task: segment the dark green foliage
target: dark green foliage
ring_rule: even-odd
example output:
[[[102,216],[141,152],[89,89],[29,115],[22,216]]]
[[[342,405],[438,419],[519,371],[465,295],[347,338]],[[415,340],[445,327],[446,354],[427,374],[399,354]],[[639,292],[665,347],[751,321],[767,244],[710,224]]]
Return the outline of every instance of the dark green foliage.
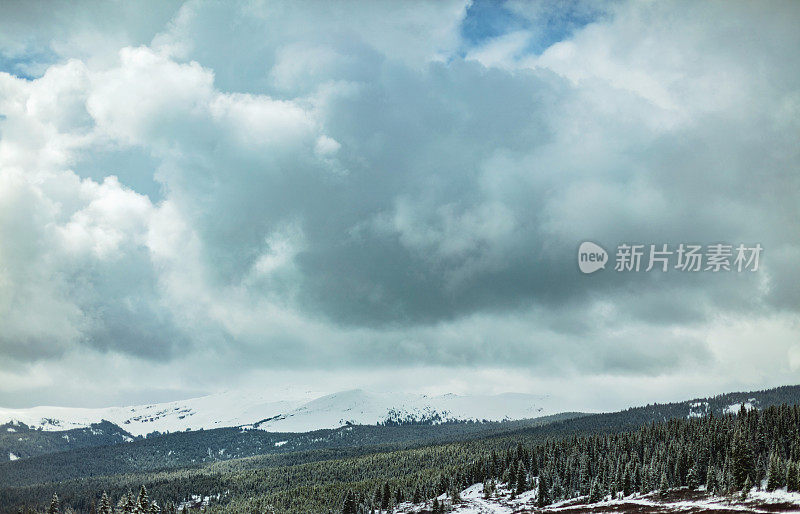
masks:
[[[110,499],[104,490],[100,501],[99,514],[113,514],[113,510]]]
[[[744,485],[747,478],[751,478],[751,483],[755,468],[755,464],[751,445],[752,441],[748,438],[744,428],[741,424],[736,427],[732,442],[731,453],[731,459],[733,482],[733,488],[737,490],[741,489]],[[740,416],[747,417],[746,411],[744,414],[740,413]]]
[[[57,494],[53,494],[50,505],[47,511],[48,513],[49,514],[59,514],[60,510],[60,503]]]
[[[150,501],[147,493],[146,486],[142,485],[138,496],[136,501],[136,505],[134,511],[138,513],[145,513],[149,512],[150,508]]]
[[[589,496],[588,501],[590,503],[596,503],[602,500],[603,496],[603,492],[602,492],[598,477],[595,477],[591,484]]]
[[[587,495],[590,501],[600,501],[605,494],[662,491],[681,486],[697,486],[704,482],[712,491],[745,491],[758,480],[761,466],[770,487],[797,487],[800,458],[800,407],[781,406],[726,415],[648,423],[634,430],[615,431],[602,426],[594,432],[560,434],[546,427],[468,441],[389,451],[379,447],[341,455],[331,454],[330,450],[261,456],[159,471],[88,477],[69,481],[0,488],[0,511],[12,510],[33,502],[43,509],[55,490],[62,499],[62,504],[85,512],[103,489],[109,492],[100,501],[101,513],[110,499],[121,498],[118,512],[143,511],[143,503],[175,507],[193,493],[213,498],[206,512],[267,512],[269,507],[281,513],[367,512],[371,509],[387,509],[407,498],[419,503],[445,493],[458,502],[457,492],[474,483],[484,483],[489,494],[493,483],[505,479],[506,487],[519,492],[530,487],[538,491],[537,502],[541,507],[556,501]],[[585,417],[571,422],[585,423]],[[437,499],[436,509],[444,508]]]
[[[714,466],[710,465],[707,470],[706,481],[706,487],[708,491],[715,494],[718,490],[717,472]]]
[[[699,470],[697,465],[694,465],[687,474],[686,484],[690,490],[696,489],[700,485]]]
[[[353,491],[349,491],[346,496],[341,510],[342,514],[357,514],[357,507],[355,499],[352,492]]]
[[[103,421],[84,428],[59,431],[50,431],[30,428],[25,423],[12,423],[0,424],[0,459],[8,459],[9,452],[22,459],[82,448],[87,448],[120,444],[134,439],[132,435],[113,423],[107,421]]]
[[[477,439],[512,434],[583,415],[574,413],[567,413],[530,420],[479,423],[469,422],[435,425],[348,426],[332,430],[321,430],[305,433],[279,433],[231,428],[174,433],[140,439],[127,444],[79,449],[0,463],[0,476],[4,476],[1,486],[20,486],[44,482],[55,482],[92,476],[159,471],[198,467],[218,462],[257,456],[274,455],[273,462],[294,463],[304,459],[303,455],[314,455],[309,459],[318,460],[322,450],[327,450],[324,458],[341,458],[430,444]],[[15,450],[0,447],[0,458]],[[62,432],[51,432],[57,434],[60,440]]]
[[[741,493],[741,499],[746,499],[752,487],[752,483],[751,479],[748,475],[743,485],[743,487]]]
[[[659,490],[663,495],[669,488],[669,483],[667,475],[665,471],[663,471],[661,475],[661,478],[659,484]]]

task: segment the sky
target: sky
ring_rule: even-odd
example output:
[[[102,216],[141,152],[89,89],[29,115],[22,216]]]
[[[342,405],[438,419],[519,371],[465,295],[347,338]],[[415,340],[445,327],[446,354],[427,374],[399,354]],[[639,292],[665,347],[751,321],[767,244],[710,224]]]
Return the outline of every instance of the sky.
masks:
[[[648,403],[800,383],[800,30],[800,3],[641,1],[221,2],[181,2],[5,2],[0,5],[0,405],[11,408],[38,405],[99,406],[165,401],[240,388],[331,392],[347,389],[463,394],[514,391],[549,395],[569,410],[609,410]],[[613,259],[621,244],[761,244],[759,268],[741,272],[615,271]],[[610,265],[590,275],[579,272],[577,250],[582,241],[594,241],[609,252]]]

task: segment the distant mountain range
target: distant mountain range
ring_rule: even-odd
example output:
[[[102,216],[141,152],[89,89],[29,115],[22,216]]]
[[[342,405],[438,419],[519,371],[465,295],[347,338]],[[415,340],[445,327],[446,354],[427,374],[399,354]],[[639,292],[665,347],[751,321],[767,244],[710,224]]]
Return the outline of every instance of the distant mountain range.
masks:
[[[730,393],[713,397],[666,404],[654,404],[606,414],[562,413],[546,395],[508,394],[479,396],[391,394],[351,390],[323,396],[309,400],[273,401],[253,393],[227,393],[168,403],[98,409],[39,407],[27,409],[0,409],[0,461],[15,461],[62,452],[132,443],[138,448],[131,456],[152,451],[152,461],[178,465],[187,462],[205,462],[258,455],[366,445],[415,444],[532,430],[553,435],[631,429],[653,421],[734,413],[741,408],[758,408],[785,403],[800,404],[800,386],[786,386],[762,391]],[[185,446],[186,452],[176,451]],[[109,448],[106,452],[120,452]]]
[[[265,402],[256,396],[228,393],[174,403],[111,409],[55,409],[41,408],[2,411],[0,421],[0,497],[13,488],[85,478],[229,464],[243,469],[290,465],[448,443],[495,439],[541,441],[555,437],[634,430],[646,424],[670,419],[730,415],[742,408],[764,408],[771,405],[800,404],[800,386],[786,386],[768,390],[734,393],[667,404],[652,404],[609,413],[550,413],[555,411],[547,397],[515,394],[492,396],[424,396],[400,394],[375,394],[358,390],[342,392],[307,401],[291,402]],[[94,423],[98,416],[106,420]]]
[[[305,432],[321,429],[331,429],[349,425],[368,425],[400,423],[426,423],[433,424],[451,421],[496,421],[531,418],[556,413],[548,396],[509,393],[500,395],[462,396],[451,394],[436,396],[405,394],[372,393],[357,389],[304,400],[271,400],[257,393],[245,392],[224,393],[181,401],[135,406],[91,409],[56,407],[37,407],[26,409],[0,409],[0,424],[23,423],[29,428],[56,431],[88,428],[103,421],[114,423],[133,436],[147,435],[154,432],[167,433],[230,427],[255,428],[272,432]]]

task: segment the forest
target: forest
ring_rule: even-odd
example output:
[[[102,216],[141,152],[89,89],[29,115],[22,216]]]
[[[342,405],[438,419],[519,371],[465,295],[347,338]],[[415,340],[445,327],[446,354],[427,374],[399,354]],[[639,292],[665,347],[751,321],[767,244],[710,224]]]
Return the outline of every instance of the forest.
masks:
[[[424,502],[445,493],[457,503],[459,490],[480,482],[488,493],[500,483],[517,494],[535,489],[539,507],[570,498],[585,497],[585,502],[595,502],[608,495],[628,495],[634,492],[666,491],[678,487],[695,488],[702,485],[715,494],[738,494],[763,483],[766,489],[786,487],[791,491],[800,489],[800,407],[783,404],[761,410],[741,408],[739,413],[654,421],[635,429],[591,434],[518,433],[461,442],[348,456],[309,452],[296,464],[289,455],[252,457],[178,469],[91,477],[59,482],[4,488],[0,494],[2,512],[161,513],[202,507],[204,512],[278,512],[295,513],[324,512],[363,513],[390,510],[403,501]]]

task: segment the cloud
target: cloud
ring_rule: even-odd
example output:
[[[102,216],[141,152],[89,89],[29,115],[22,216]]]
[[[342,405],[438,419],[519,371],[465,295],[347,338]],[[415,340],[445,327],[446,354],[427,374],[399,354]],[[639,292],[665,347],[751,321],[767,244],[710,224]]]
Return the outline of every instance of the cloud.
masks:
[[[169,389],[201,390],[191,371],[214,361],[221,377],[284,370],[408,369],[426,365],[452,369],[525,369],[533,376],[684,377],[730,366],[721,348],[723,338],[746,357],[751,339],[725,333],[720,318],[768,328],[782,341],[795,329],[799,303],[796,291],[798,160],[795,148],[800,88],[791,53],[775,50],[797,47],[797,8],[789,2],[765,13],[746,4],[574,4],[569,16],[510,3],[498,26],[466,29],[480,9],[460,3],[432,3],[399,10],[393,2],[292,9],[283,4],[244,3],[223,9],[215,3],[189,2],[135,19],[119,37],[89,12],[76,12],[50,42],[42,39],[50,18],[34,23],[28,11],[7,10],[7,18],[38,29],[19,44],[0,38],[0,52],[18,59],[0,78],[0,304],[2,371],[17,377],[73,365],[76,354],[139,367],[171,362],[179,370]],[[760,272],[753,274],[621,274],[607,270],[588,277],[576,272],[575,251],[583,239],[602,243],[759,242],[766,249]],[[796,348],[779,343],[770,351],[773,358],[796,361]],[[41,71],[28,76],[22,62]],[[767,380],[755,370],[747,379]]]

